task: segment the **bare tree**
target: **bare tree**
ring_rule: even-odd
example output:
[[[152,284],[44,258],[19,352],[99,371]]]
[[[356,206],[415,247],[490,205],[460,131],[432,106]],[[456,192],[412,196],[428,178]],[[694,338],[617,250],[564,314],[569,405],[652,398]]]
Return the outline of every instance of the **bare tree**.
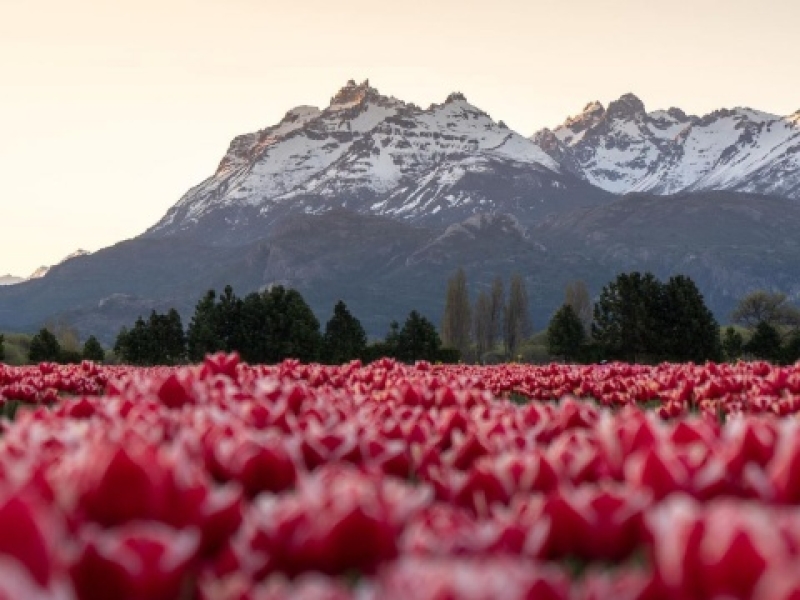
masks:
[[[565,289],[565,299],[564,304],[569,305],[580,320],[586,333],[590,332],[593,313],[593,307],[586,282],[579,280],[568,283]]]
[[[508,303],[505,312],[505,334],[504,339],[507,352],[510,357],[514,357],[522,341],[530,335],[532,329],[528,303],[528,297],[523,278],[518,273],[511,278]]]
[[[475,303],[474,312],[473,329],[476,346],[477,358],[479,362],[484,354],[492,349],[492,337],[491,326],[492,308],[490,295],[483,289],[479,294]]]
[[[466,356],[470,350],[471,310],[465,274],[463,269],[459,268],[455,275],[448,281],[445,306],[442,325],[442,340],[444,345],[458,350],[462,357]]]
[[[757,290],[747,295],[739,301],[736,308],[731,315],[732,322],[753,330],[761,321],[773,327],[782,327],[796,328],[800,327],[800,309],[788,303],[786,293],[774,293],[763,290]]]
[[[505,296],[504,285],[501,277],[496,277],[492,285],[490,300],[490,315],[487,341],[488,351],[495,347],[496,342],[504,336],[503,322],[505,307]]]

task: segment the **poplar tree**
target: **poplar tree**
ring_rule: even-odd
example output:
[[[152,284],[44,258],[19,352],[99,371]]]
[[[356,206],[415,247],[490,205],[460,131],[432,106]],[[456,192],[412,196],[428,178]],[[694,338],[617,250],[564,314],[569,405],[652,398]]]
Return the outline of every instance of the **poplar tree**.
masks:
[[[471,310],[465,274],[463,269],[459,268],[455,275],[448,281],[442,327],[442,341],[445,346],[458,350],[461,356],[466,356],[470,348]]]
[[[528,297],[523,278],[518,273],[511,277],[509,297],[504,316],[504,340],[507,352],[510,357],[514,357],[520,345],[530,334],[532,329],[528,303]]]
[[[582,324],[585,333],[589,332],[591,327],[593,307],[586,283],[580,280],[576,280],[567,284],[565,291],[565,295],[564,304],[570,306]]]
[[[479,294],[475,304],[473,328],[476,345],[477,358],[479,363],[485,353],[489,352],[492,348],[491,315],[491,299],[489,295],[486,291],[481,291]]]
[[[502,340],[504,333],[503,320],[505,309],[505,293],[502,278],[498,277],[493,281],[490,302],[490,317],[488,333],[488,347],[490,351],[500,338]]]

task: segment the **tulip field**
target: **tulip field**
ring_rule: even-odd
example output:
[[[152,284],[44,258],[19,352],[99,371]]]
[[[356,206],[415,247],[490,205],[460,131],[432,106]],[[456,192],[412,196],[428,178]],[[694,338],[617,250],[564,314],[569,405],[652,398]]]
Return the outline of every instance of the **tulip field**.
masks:
[[[0,368],[0,407],[7,416],[0,432],[0,600],[483,600],[506,599],[555,600],[798,600],[800,591],[800,364],[781,368],[767,363],[551,366],[405,365],[388,360],[331,367],[287,361],[270,367],[240,364],[236,355],[217,354],[194,366],[150,369],[82,364]]]

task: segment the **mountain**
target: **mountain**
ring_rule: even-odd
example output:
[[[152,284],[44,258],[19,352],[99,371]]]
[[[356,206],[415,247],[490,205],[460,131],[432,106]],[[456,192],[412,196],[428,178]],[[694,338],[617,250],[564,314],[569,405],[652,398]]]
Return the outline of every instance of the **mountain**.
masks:
[[[647,112],[641,100],[632,94],[627,94],[605,107],[598,102],[589,103],[580,114],[570,118],[554,130],[544,129],[531,138],[566,172],[574,173],[591,184],[617,194],[644,191],[662,195],[691,191],[730,190],[800,199],[800,112],[783,117],[747,108],[739,108],[718,110],[702,117],[688,115],[676,108]]]
[[[444,103],[424,109],[381,94],[366,81],[359,85],[351,81],[335,95],[326,109],[304,106],[290,110],[278,125],[235,138],[214,175],[190,190],[146,235],[163,236],[183,232],[219,243],[236,244],[258,238],[285,214],[319,214],[337,207],[361,213],[397,218],[421,225],[447,225],[476,213],[508,212],[529,223],[550,212],[608,200],[609,196],[572,174],[561,172],[556,162],[534,142],[514,132],[469,103],[462,94],[451,94]]]
[[[351,81],[322,109],[304,106],[290,110],[278,124],[234,139],[214,174],[187,192],[159,221],[137,238],[56,264],[43,277],[0,288],[0,330],[34,330],[54,315],[109,343],[139,316],[176,307],[187,322],[204,291],[231,284],[239,295],[281,284],[299,289],[324,325],[336,301],[343,299],[373,337],[385,335],[389,324],[414,309],[439,322],[447,278],[463,266],[473,293],[517,272],[525,275],[535,327],[542,328],[562,301],[565,284],[582,278],[595,294],[621,270],[648,269],[663,277],[682,272],[693,277],[719,319],[724,322],[738,298],[756,288],[777,289],[799,300],[800,244],[795,241],[800,219],[795,133],[800,119],[768,117],[745,108],[698,118],[675,109],[647,113],[639,99],[627,94],[607,107],[594,103],[560,127],[526,139],[456,94],[425,110]]]
[[[0,285],[4,286],[9,285],[13,285],[26,280],[21,277],[17,277],[9,274],[0,276]]]
[[[4,276],[0,276],[0,285],[15,285],[27,281],[38,279],[44,277],[49,271],[51,267],[47,266],[41,266],[34,270],[28,278],[14,276],[9,274]],[[58,264],[61,264],[71,259],[90,254],[87,250],[79,249],[77,251],[72,253],[60,261]]]

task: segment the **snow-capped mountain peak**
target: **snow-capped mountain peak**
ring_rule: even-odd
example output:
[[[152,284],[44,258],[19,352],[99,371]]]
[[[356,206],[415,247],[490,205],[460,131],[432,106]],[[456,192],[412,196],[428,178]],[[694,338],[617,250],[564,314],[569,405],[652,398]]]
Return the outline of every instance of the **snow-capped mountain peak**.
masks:
[[[0,276],[0,286],[10,285],[14,285],[22,282],[26,280],[24,278],[15,276],[10,274]]]
[[[485,200],[486,193],[455,200],[456,196],[448,192],[464,178],[506,162],[558,177],[561,171],[558,163],[532,141],[512,131],[469,102],[462,93],[451,93],[443,103],[425,109],[382,94],[366,81],[359,84],[351,80],[332,97],[329,106],[320,111],[311,107],[299,107],[289,112],[280,123],[257,132],[240,136],[233,140],[215,175],[189,191],[150,232],[171,231],[205,218],[217,210],[255,209],[263,218],[277,211],[322,212],[336,206],[359,207],[363,211],[381,214],[390,210],[414,218],[450,194],[452,203],[478,203]],[[423,183],[431,196],[425,204],[412,199],[408,205],[419,209],[405,211],[397,202]]]
[[[629,119],[645,116],[645,108],[644,104],[638,97],[631,93],[626,93],[618,99],[610,103],[606,112],[606,116],[611,119]]]
[[[590,103],[580,115],[568,119],[553,131],[542,130],[531,138],[563,168],[606,190],[616,193],[639,191],[669,194],[687,190],[707,190],[728,189],[800,198],[800,112],[786,118],[745,107],[718,110],[702,117],[692,116],[677,108],[647,112],[642,101],[633,94],[625,94],[605,109],[598,103]]]
[[[32,280],[39,279],[47,275],[53,267],[47,266],[41,266],[34,271],[26,280]],[[72,259],[92,254],[90,252],[83,249],[78,249],[61,260],[57,265],[60,265]]]

